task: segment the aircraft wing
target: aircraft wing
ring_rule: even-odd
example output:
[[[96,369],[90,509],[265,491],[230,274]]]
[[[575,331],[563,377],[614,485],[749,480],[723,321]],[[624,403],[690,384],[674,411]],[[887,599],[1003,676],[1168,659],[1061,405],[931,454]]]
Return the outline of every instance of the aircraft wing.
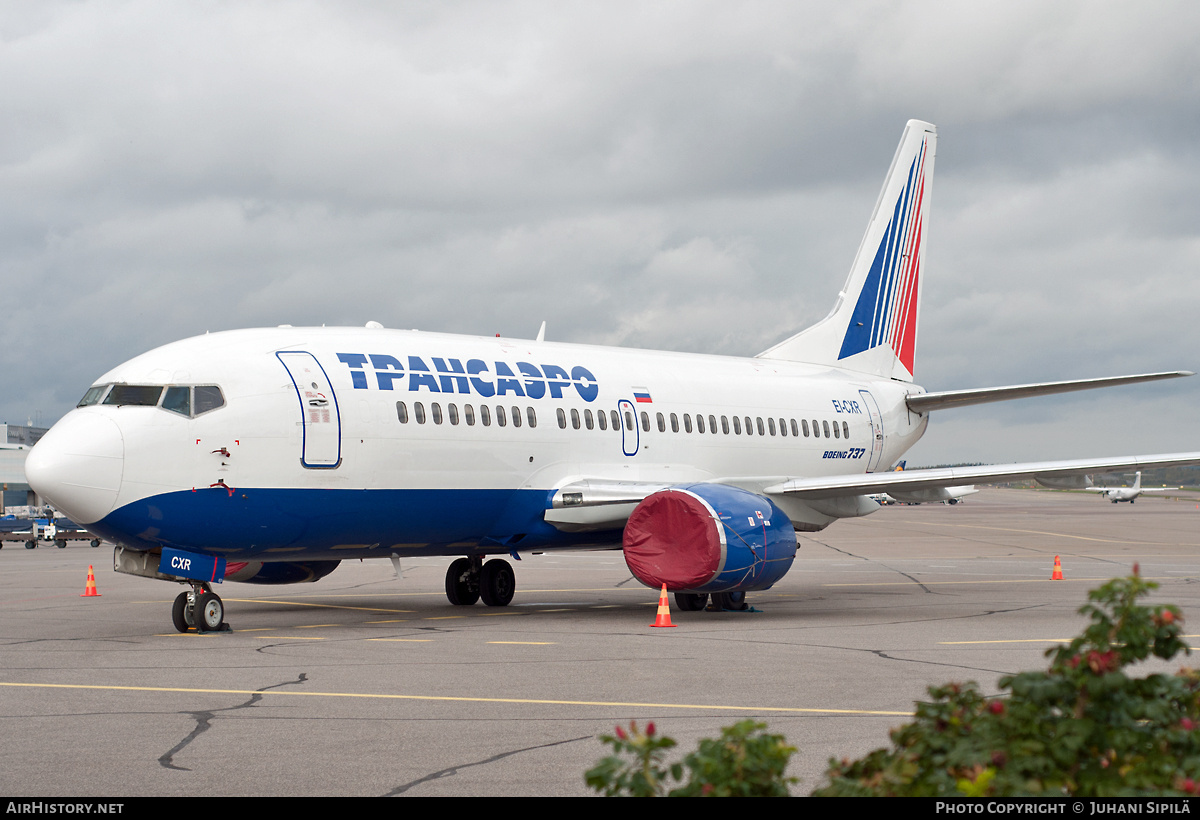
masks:
[[[872,473],[814,478],[792,478],[763,488],[766,494],[785,494],[806,499],[828,499],[853,495],[896,491],[908,492],[972,484],[1034,479],[1047,486],[1082,489],[1089,483],[1087,474],[1159,467],[1200,465],[1200,452],[1170,454],[959,467],[907,470],[900,472]]]

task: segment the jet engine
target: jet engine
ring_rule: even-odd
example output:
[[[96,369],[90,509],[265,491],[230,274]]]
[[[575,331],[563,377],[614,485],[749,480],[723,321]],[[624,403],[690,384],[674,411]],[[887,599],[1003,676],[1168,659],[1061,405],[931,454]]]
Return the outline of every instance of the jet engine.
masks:
[[[339,560],[315,560],[299,562],[230,562],[226,567],[225,580],[264,585],[278,585],[310,582],[314,582],[330,574],[340,564]]]
[[[623,550],[627,565],[637,579],[653,589],[666,585],[669,590],[716,593],[770,589],[792,566],[797,545],[794,529],[788,517],[768,498],[740,488],[718,484],[700,483],[658,491],[640,502],[629,517],[623,536]]]

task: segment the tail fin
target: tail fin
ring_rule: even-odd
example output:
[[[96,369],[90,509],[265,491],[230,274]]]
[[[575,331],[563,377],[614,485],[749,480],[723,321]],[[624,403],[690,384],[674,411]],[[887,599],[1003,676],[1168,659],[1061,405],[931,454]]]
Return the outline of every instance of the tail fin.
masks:
[[[936,143],[936,126],[912,119],[907,124],[846,283],[831,313],[818,323],[758,355],[766,358],[827,364],[886,378],[912,382],[920,296],[920,278],[926,235],[923,229],[929,214]]]
[[[1136,490],[1141,488],[1141,480],[1142,474],[1140,470],[1135,473],[1135,480],[1134,484],[1132,488]]]

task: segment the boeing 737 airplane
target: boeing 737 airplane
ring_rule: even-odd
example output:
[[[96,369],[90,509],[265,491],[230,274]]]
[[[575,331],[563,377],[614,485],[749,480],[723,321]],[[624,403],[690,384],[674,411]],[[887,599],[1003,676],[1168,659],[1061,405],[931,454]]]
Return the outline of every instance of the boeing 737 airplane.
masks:
[[[791,568],[797,535],[879,509],[868,494],[885,493],[916,500],[943,500],[949,487],[1033,477],[1046,486],[1085,488],[1091,473],[1200,462],[1200,452],[893,472],[888,468],[923,435],[932,412],[979,403],[1192,375],[1176,372],[928,393],[912,381],[936,139],[934,125],[909,121],[844,287],[826,319],[750,359],[545,342],[385,329],[373,321],[363,328],[274,328],[220,332],[176,342],[138,356],[101,376],[28,455],[26,476],[38,495],[115,545],[114,567],[121,572],[188,584],[173,604],[173,622],[179,631],[222,629],[225,609],[212,587],[225,580],[275,585],[316,580],[333,571],[341,559],[451,555],[445,593],[454,605],[506,606],[516,589],[511,563],[491,556],[564,548],[622,548],[633,575],[653,589],[666,584],[684,609],[744,607],[745,592],[770,588]]]
[[[1128,488],[1112,487],[1087,487],[1087,491],[1102,493],[1104,497],[1115,504],[1126,501],[1133,504],[1138,496],[1144,493],[1160,492],[1180,489],[1176,487],[1141,488],[1141,471],[1136,471],[1134,486]]]

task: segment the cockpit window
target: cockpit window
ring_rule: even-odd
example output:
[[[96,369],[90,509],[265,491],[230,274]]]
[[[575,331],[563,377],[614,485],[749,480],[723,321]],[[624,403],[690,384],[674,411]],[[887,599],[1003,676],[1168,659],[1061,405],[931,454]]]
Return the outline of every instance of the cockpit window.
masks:
[[[76,407],[83,407],[93,405],[99,403],[105,392],[110,385],[99,385],[89,388],[85,395],[78,403]]]
[[[156,406],[163,391],[163,386],[152,386],[115,384],[103,402],[106,405],[129,406]]]
[[[189,387],[172,386],[167,388],[162,405],[163,409],[186,416],[191,416],[191,399]]]
[[[151,385],[106,384],[91,387],[76,406],[81,407],[102,404],[112,406],[161,406],[164,410],[191,418],[224,406],[225,402],[221,389],[215,385],[189,386],[173,385],[169,386]]]
[[[194,399],[194,414],[198,415],[223,406],[224,400],[220,388],[214,385],[193,387]]]

